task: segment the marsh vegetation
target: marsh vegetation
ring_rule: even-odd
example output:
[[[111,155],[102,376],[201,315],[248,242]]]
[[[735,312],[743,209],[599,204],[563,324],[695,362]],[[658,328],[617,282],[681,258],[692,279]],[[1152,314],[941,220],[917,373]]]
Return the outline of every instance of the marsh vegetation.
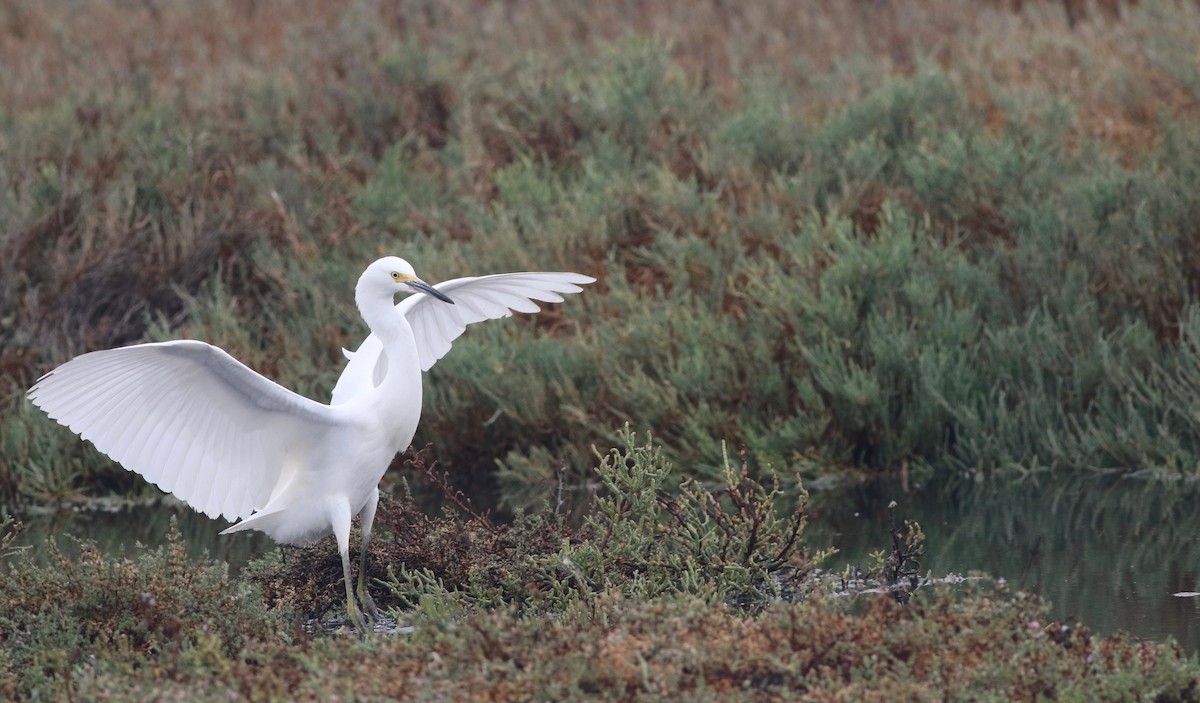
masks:
[[[407,500],[423,475],[398,461],[383,487],[393,496],[373,565],[395,608],[418,625],[414,635],[367,642],[306,636],[299,624],[335,595],[316,556],[299,564],[268,556],[230,578],[222,561],[190,556],[178,543],[117,558],[86,546],[53,569],[10,555],[0,601],[0,693],[43,698],[197,695],[277,698],[571,695],[769,697],[791,689],[815,698],[1108,697],[1154,690],[1165,700],[1196,699],[1200,668],[1172,642],[1138,643],[1052,622],[1037,598],[985,586],[919,589],[905,606],[888,597],[784,599],[819,562],[804,537],[801,488],[883,477],[916,486],[1042,472],[1115,472],[1192,482],[1200,465],[1200,54],[1200,10],[1195,3],[954,2],[528,3],[147,2],[133,5],[84,0],[73,3],[11,2],[0,10],[0,501],[16,509],[156,493],[32,409],[21,394],[40,373],[84,350],[184,336],[214,343],[285,386],[324,401],[343,360],[338,349],[364,336],[349,292],[364,263],[389,253],[414,261],[428,281],[505,270],[575,270],[600,279],[586,295],[536,316],[473,328],[427,377],[425,415],[415,443],[467,493],[492,495],[513,521],[486,525],[456,506],[443,515]],[[591,495],[571,520],[557,512],[559,490]],[[744,525],[768,526],[776,541],[745,543]]]

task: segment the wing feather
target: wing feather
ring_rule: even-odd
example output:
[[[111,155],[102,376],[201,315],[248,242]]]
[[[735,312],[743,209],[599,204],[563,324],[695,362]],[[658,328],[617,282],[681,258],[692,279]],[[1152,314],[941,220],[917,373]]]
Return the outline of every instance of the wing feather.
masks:
[[[197,492],[197,496],[204,496],[204,499],[214,512],[234,514],[236,493],[220,489],[232,482],[233,477],[229,475],[236,461],[231,462],[229,458],[241,456],[250,459],[247,451],[249,442],[248,437],[243,433],[237,433],[232,436],[233,441],[223,448],[222,454],[226,455],[224,461],[214,463],[210,469],[202,473],[204,484]]]
[[[135,471],[157,485],[161,478],[176,431],[176,427],[180,421],[175,405],[169,397],[164,397],[164,402],[159,404],[158,412],[153,417],[155,436],[146,455],[132,455],[123,447],[114,447],[110,457],[128,467],[136,456],[141,468]]]
[[[239,519],[266,505],[292,447],[307,444],[339,424],[341,416],[334,409],[298,395],[254,372],[217,347],[190,339],[132,346],[81,355],[42,377],[27,393],[32,402],[54,419],[93,443],[99,450],[207,515]]]
[[[201,476],[210,475],[207,467],[203,463],[203,458],[206,454],[213,453],[213,448],[205,447],[201,442],[191,442],[188,446],[181,461],[168,463],[165,467],[166,474],[163,486],[167,485],[166,480],[172,481],[169,491],[190,495],[198,495],[196,488]],[[222,436],[214,432],[215,414],[210,406],[192,408],[188,429],[200,436]],[[198,466],[198,471],[181,471],[183,466]]]
[[[254,505],[251,501],[251,495],[247,493],[239,494],[229,493],[226,498],[233,501],[228,510],[222,510],[231,514],[248,514],[254,510]],[[251,441],[248,437],[244,439],[245,443],[243,451],[251,465],[262,465],[264,461],[257,443]]]
[[[88,416],[95,419],[90,431],[92,435],[101,439],[119,434],[123,428],[119,423],[120,398],[116,396],[108,397],[92,398],[87,404],[83,412]],[[136,374],[132,371],[115,374],[113,385],[117,388],[125,387]]]
[[[59,403],[65,412],[76,413],[90,413],[99,400],[93,391],[102,385],[102,379],[90,379],[77,387],[66,389],[56,389],[60,391],[55,394],[54,401]]]
[[[436,288],[454,300],[454,305],[449,305],[428,295],[414,294],[401,301],[397,306],[405,316],[413,330],[422,369],[427,370],[450,350],[453,342],[462,335],[468,325],[487,320],[511,316],[513,311],[535,313],[541,309],[534,301],[558,303],[563,300],[562,294],[573,294],[582,291],[581,286],[594,282],[594,278],[580,274],[563,272],[524,272],[455,279],[438,284]],[[347,354],[349,360],[333,391],[332,404],[340,404],[379,384],[382,346],[374,334],[368,336],[355,352]]]
[[[133,446],[134,444],[143,445],[149,435],[149,428],[133,422],[132,412],[127,408],[118,408],[114,415],[122,424],[122,430],[113,438],[112,443],[116,446]]]
[[[148,426],[139,426],[135,436],[129,440],[126,446],[127,453],[135,456],[144,454],[147,451],[149,443],[156,437],[153,427]]]
[[[186,441],[176,441],[172,447],[167,462],[162,465],[163,478],[161,486],[170,493],[183,488],[180,478],[181,473],[196,474],[200,471],[187,472],[182,469],[186,466],[197,466],[186,462],[196,456],[197,445],[202,445],[202,442]],[[179,414],[181,419],[180,430],[180,435],[190,435],[194,433],[198,436],[203,436],[200,432],[198,407],[190,405],[180,408]],[[183,494],[196,496],[195,492]]]

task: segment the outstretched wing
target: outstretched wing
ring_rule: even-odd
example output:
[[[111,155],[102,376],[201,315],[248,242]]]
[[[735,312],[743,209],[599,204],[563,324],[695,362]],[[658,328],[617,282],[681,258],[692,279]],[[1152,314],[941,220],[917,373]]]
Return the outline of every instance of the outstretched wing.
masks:
[[[29,399],[52,418],[93,443],[103,453],[210,517],[243,518],[266,504],[285,467],[294,465],[305,449],[336,424],[335,410],[287,390],[250,369],[221,349],[199,341],[183,340],[130,346],[80,355],[42,377],[28,392]]]
[[[397,306],[413,329],[422,370],[428,370],[449,351],[453,342],[464,332],[467,325],[486,320],[511,316],[512,312],[535,313],[541,309],[534,301],[562,303],[562,295],[581,292],[580,286],[594,282],[594,278],[580,274],[561,272],[521,272],[455,279],[437,284],[436,288],[453,299],[453,306],[427,295],[415,294],[404,299]],[[354,353],[346,352],[349,361],[333,390],[332,404],[340,404],[377,385],[386,374],[387,362],[380,340],[371,333]]]

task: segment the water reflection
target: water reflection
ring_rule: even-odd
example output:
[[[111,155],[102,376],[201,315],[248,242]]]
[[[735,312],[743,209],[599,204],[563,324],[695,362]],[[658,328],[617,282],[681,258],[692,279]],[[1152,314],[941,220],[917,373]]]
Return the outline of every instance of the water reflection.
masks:
[[[16,544],[27,546],[34,558],[44,563],[48,561],[52,542],[69,557],[79,553],[75,538],[93,541],[103,553],[135,555],[137,543],[153,548],[167,543],[171,520],[175,520],[191,555],[196,558],[206,553],[212,557],[225,561],[235,570],[274,547],[274,542],[266,535],[256,532],[246,532],[224,536],[217,534],[231,524],[226,520],[208,518],[179,503],[166,501],[149,505],[126,506],[109,510],[66,510],[25,514],[19,516],[25,528]]]
[[[813,495],[810,541],[817,545],[835,545],[841,550],[840,563],[864,563],[867,552],[890,544],[888,529],[890,519],[916,518],[927,536],[926,569],[937,575],[974,570],[1005,577],[1014,587],[1040,594],[1051,601],[1055,618],[1078,619],[1103,635],[1122,629],[1137,637],[1156,640],[1172,635],[1189,651],[1200,651],[1200,599],[1173,597],[1179,591],[1200,591],[1200,514],[1195,510],[1200,493],[1194,484],[1154,482],[1108,476],[1062,476],[1040,475],[1017,482],[965,483],[906,493],[896,484],[875,484],[844,492]],[[893,499],[898,504],[892,512],[886,507]]]

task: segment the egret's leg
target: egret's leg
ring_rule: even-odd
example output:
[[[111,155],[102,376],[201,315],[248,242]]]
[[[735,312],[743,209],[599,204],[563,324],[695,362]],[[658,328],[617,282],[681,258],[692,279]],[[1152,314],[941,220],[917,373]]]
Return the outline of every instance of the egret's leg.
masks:
[[[366,616],[375,623],[381,619],[379,612],[369,593],[366,583],[366,562],[368,545],[379,497],[377,486],[368,496],[366,503],[359,514],[360,518],[361,544],[357,591],[357,596],[365,611]]]
[[[355,601],[353,592],[349,552],[349,537],[351,522],[351,514],[348,502],[341,496],[327,498],[327,505],[330,519],[338,546],[343,566],[348,615],[354,627],[361,632],[366,633],[368,629]]]

